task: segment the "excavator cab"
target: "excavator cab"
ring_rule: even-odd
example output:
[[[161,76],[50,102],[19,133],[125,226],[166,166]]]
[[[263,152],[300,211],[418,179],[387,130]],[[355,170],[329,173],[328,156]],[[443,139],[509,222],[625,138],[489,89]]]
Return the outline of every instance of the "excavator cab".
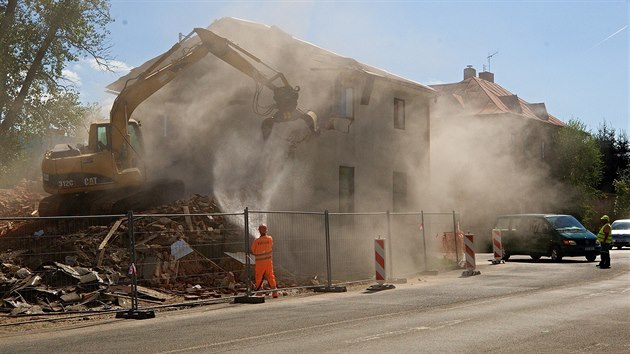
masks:
[[[112,142],[112,137],[111,124],[107,122],[95,123],[90,126],[89,138],[87,147],[88,151],[93,152],[112,151],[111,140]],[[130,119],[127,123],[127,133],[128,144],[133,154],[131,167],[137,167],[139,161],[138,156],[142,154],[143,150],[143,142],[140,128],[140,124],[137,120]]]

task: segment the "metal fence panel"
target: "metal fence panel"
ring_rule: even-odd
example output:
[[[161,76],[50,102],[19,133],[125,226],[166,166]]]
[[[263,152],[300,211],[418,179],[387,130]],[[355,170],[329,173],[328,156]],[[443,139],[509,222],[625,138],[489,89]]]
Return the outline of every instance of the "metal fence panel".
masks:
[[[243,280],[245,257],[243,242],[243,214],[173,214],[151,215],[134,215],[134,229],[136,256],[136,266],[139,283],[169,288],[178,293],[184,293],[188,287],[203,286],[205,290],[216,290],[233,288],[238,280]],[[188,291],[189,294],[196,291]]]
[[[259,235],[257,228],[262,222],[268,226],[268,234],[272,236],[274,241],[273,254],[274,271],[277,279],[290,283],[281,285],[287,286],[314,285],[325,280],[327,275],[326,260],[325,225],[324,213],[275,212],[249,211],[249,220],[251,240]]]
[[[132,279],[137,279],[137,284],[160,288],[190,298],[199,284],[203,290],[214,291],[214,295],[243,293],[250,284],[254,269],[247,269],[250,244],[258,234],[258,224],[265,223],[274,239],[274,268],[279,287],[297,287],[373,280],[375,271],[374,239],[386,239],[386,275],[388,279],[410,276],[423,271],[443,268],[445,260],[451,265],[464,260],[459,228],[459,213],[350,213],[246,211],[241,213],[156,214],[45,218],[0,218],[0,269],[9,282],[0,283],[0,293],[4,304],[18,308],[27,302],[44,304],[46,311],[59,311],[59,307],[99,303],[98,296],[112,303],[112,296],[123,300]],[[133,221],[133,237],[129,237],[130,217]],[[137,278],[130,277],[129,272],[133,267]],[[132,267],[132,250],[135,250],[135,262]],[[329,218],[326,230],[326,214]]]
[[[374,240],[378,238],[387,239],[387,218],[386,213],[354,214],[335,213],[330,213],[331,264],[333,280],[342,282],[366,280],[374,278],[375,269],[374,262]]]
[[[87,267],[96,267],[99,256],[98,247],[102,239],[109,231],[109,224],[125,216],[95,216],[93,217],[62,217],[40,218],[0,218],[0,222],[6,226],[0,233],[0,250],[2,250],[2,262],[14,260],[24,267],[35,269],[46,263],[56,262]],[[126,257],[122,253],[119,257]]]
[[[425,254],[424,250],[425,244],[423,241],[421,213],[414,213],[404,214],[392,213],[390,216],[390,241],[391,253],[390,270],[389,274],[394,278],[405,277],[419,272],[425,268]]]
[[[93,301],[99,299],[102,285],[116,283],[125,276],[127,270],[121,270],[119,263],[129,261],[128,239],[124,236],[110,235],[110,243],[119,245],[116,252],[105,254],[98,249],[102,241],[110,232],[110,224],[125,221],[124,216],[95,216],[91,217],[20,218],[0,218],[0,224],[4,226],[0,232],[0,271],[3,275],[3,281],[0,285],[1,310],[15,314],[85,310],[103,305],[102,301]]]
[[[429,264],[433,264],[433,267],[440,267],[444,263],[451,264],[453,263],[458,264],[464,259],[463,240],[461,231],[459,226],[460,222],[460,214],[454,212],[450,213],[442,213],[424,212],[424,229],[427,245],[427,250],[429,254],[434,254],[433,258],[429,256]]]

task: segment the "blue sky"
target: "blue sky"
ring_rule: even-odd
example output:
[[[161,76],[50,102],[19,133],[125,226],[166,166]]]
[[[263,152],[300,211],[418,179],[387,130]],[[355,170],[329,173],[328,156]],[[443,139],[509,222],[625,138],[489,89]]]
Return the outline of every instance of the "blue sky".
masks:
[[[229,16],[277,26],[294,36],[337,53],[424,84],[450,83],[461,81],[465,65],[474,65],[478,72],[489,64],[497,83],[530,103],[545,102],[549,112],[565,122],[573,118],[581,120],[593,131],[605,120],[612,127],[630,133],[629,74],[628,0],[605,1],[364,1],[229,1],[111,0],[111,12],[115,20],[110,26],[110,53],[121,69],[116,73],[100,72],[87,60],[68,66],[68,75],[75,79],[84,102],[100,102],[108,112],[114,97],[104,92],[104,87],[134,67],[167,50],[177,41],[179,32],[187,34],[195,27],[206,27],[219,18]],[[496,52],[489,62],[486,57]]]

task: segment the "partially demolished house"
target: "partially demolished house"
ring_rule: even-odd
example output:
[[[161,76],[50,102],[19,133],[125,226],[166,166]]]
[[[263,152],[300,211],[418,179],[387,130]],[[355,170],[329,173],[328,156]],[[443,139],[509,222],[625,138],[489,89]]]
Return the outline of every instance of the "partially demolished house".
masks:
[[[230,18],[222,18],[211,24],[208,29],[234,42],[286,76],[291,85],[300,86],[299,109],[316,111],[320,133],[312,136],[302,121],[274,125],[272,134],[266,142],[261,139],[260,126],[262,119],[252,112],[252,97],[258,93],[253,80],[216,57],[209,55],[142,104],[133,115],[142,122],[148,149],[144,155],[155,157],[151,163],[155,172],[184,178],[189,191],[215,194],[226,210],[237,210],[246,205],[254,208],[294,210],[367,211],[401,210],[413,207],[417,198],[428,185],[430,104],[435,97],[435,91],[431,88],[339,55],[296,38],[276,27]],[[150,61],[108,87],[113,91],[119,91],[126,80],[148,65]],[[269,97],[272,93],[262,91],[261,95]],[[187,41],[199,41],[195,36]]]

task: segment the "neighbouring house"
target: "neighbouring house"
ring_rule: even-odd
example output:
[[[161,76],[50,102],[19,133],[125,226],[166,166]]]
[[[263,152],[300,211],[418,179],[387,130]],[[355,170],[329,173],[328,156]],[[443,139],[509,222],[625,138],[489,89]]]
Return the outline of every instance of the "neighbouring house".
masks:
[[[488,238],[495,215],[508,213],[543,212],[554,212],[563,199],[561,193],[549,175],[549,165],[553,153],[553,136],[564,123],[549,113],[544,103],[529,103],[496,83],[494,73],[485,71],[478,74],[471,65],[464,69],[463,81],[430,86],[439,93],[431,113],[431,159],[432,183],[436,199],[450,205],[457,205],[463,212],[471,227]]]
[[[291,85],[300,86],[299,108],[316,111],[319,121],[320,135],[310,136],[303,121],[276,124],[268,141],[262,142],[260,128],[262,120],[252,112],[252,100],[257,91],[253,80],[211,54],[153,95],[136,110],[133,118],[141,120],[145,136],[147,163],[156,174],[183,178],[191,192],[215,194],[227,210],[238,210],[244,206],[260,209],[305,210],[325,210],[346,212],[400,210],[419,207],[429,183],[430,105],[436,95],[432,88],[342,56],[296,38],[276,27],[232,18],[222,18],[212,23],[208,29],[234,42],[286,76]],[[108,87],[111,91],[119,91],[126,81],[148,65],[149,61]],[[271,92],[263,91],[261,100],[266,99],[270,103]],[[182,44],[192,44],[200,39],[195,36]]]

